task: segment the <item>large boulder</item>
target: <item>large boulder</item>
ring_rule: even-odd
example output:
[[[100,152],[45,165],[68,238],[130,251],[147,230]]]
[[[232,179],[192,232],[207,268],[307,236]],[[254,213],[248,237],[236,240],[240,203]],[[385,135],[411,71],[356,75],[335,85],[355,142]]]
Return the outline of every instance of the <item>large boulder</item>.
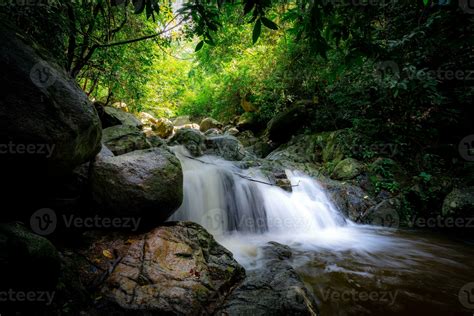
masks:
[[[202,120],[200,124],[200,130],[201,132],[205,132],[210,129],[213,128],[222,129],[223,125],[222,123],[212,118],[206,118]]]
[[[338,209],[348,218],[353,221],[360,222],[365,217],[368,210],[376,204],[374,200],[362,189],[359,187],[346,182],[334,181],[326,178],[320,177],[319,180],[322,185],[327,191],[332,200]]]
[[[207,149],[205,153],[208,154],[219,156],[227,160],[236,161],[242,160],[245,156],[245,150],[243,146],[238,139],[232,136],[228,135],[220,136],[209,137],[206,141],[206,147]]]
[[[34,234],[22,225],[15,223],[10,224],[0,224],[0,278],[2,281],[0,285],[0,290],[18,289],[54,289],[59,276],[60,262],[58,253],[55,247],[44,237]]]
[[[182,203],[183,191],[183,176],[181,166],[177,158],[168,150],[164,147],[134,151],[120,156],[100,155],[94,162],[90,181],[93,199],[101,210],[115,216],[124,216],[140,218],[142,223],[148,225],[159,224],[168,218]]]
[[[200,126],[198,124],[194,123],[188,123],[190,124],[186,124],[177,126],[174,127],[174,132],[178,131],[177,130],[185,128],[190,129],[194,129],[199,131],[200,130]]]
[[[219,309],[219,315],[318,315],[319,313],[314,296],[288,262],[291,259],[292,253],[289,247],[271,241],[262,251],[263,261],[262,267],[248,271],[245,279],[227,298],[225,302]]]
[[[367,211],[361,219],[360,222],[368,224],[397,229],[400,225],[400,219],[399,210],[401,210],[401,201],[395,197],[390,199],[384,200],[367,210]]]
[[[236,119],[236,127],[237,127],[239,131],[247,131],[258,132],[264,129],[265,127],[265,123],[258,119],[256,115],[252,113],[246,112]]]
[[[121,155],[132,151],[150,148],[150,145],[147,141],[146,135],[140,130],[133,126],[127,125],[117,125],[115,126],[109,127],[103,130],[102,143],[108,147],[115,155]]]
[[[103,127],[105,128],[117,125],[126,125],[135,127],[140,129],[143,127],[143,123],[137,118],[133,114],[129,113],[117,108],[109,106],[104,107],[104,112],[101,118]]]
[[[474,214],[474,186],[470,186],[472,187],[457,188],[453,190],[448,194],[444,200],[442,207],[442,215],[446,217],[465,217],[467,216],[472,217]]]
[[[283,143],[287,141],[307,124],[309,119],[308,110],[306,106],[302,104],[296,104],[288,109],[279,113],[273,117],[270,121],[267,126],[267,130],[270,140],[274,141],[278,143]]]
[[[175,135],[169,140],[169,145],[184,145],[189,152],[194,156],[202,156],[206,148],[205,142],[207,138],[199,131],[194,129],[188,128],[183,128],[176,131]]]
[[[162,226],[142,235],[138,235],[115,237],[106,236],[94,242],[87,254],[91,262],[97,262],[95,258],[102,258],[104,250],[113,250],[115,256],[109,261],[118,263],[101,285],[100,292],[104,305],[118,306],[119,311],[133,313],[137,315],[197,315],[212,314],[216,307],[220,305],[229,292],[245,277],[245,271],[233,258],[232,253],[217,243],[212,236],[203,228],[197,224],[188,222],[174,222],[166,226]],[[109,262],[100,261],[99,266],[105,270],[109,270]],[[87,273],[93,269],[83,269]]]
[[[49,175],[69,172],[75,167],[93,158],[100,149],[101,127],[100,120],[94,107],[85,94],[77,85],[74,80],[38,47],[33,48],[34,44],[24,35],[19,34],[18,30],[1,22],[0,27],[0,39],[2,44],[0,48],[0,83],[3,91],[0,96],[0,141],[2,153],[0,160],[0,164],[8,170],[17,173],[16,166],[24,168],[30,166],[32,170],[48,168]]]

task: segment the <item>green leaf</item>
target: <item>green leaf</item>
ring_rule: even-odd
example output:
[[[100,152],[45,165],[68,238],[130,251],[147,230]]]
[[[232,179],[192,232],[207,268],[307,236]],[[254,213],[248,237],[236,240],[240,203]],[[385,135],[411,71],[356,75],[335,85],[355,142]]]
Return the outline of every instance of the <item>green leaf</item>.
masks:
[[[278,30],[278,28],[277,24],[276,24],[272,21],[265,17],[261,17],[261,21],[263,24],[265,26],[270,29],[274,30]]]
[[[258,19],[255,24],[253,31],[252,40],[254,45],[258,40],[261,34],[261,21],[262,20]]]
[[[200,41],[197,45],[195,49],[195,52],[197,52],[203,48],[204,43],[203,39],[202,41]]]
[[[430,0],[423,0],[424,5],[427,6],[429,4]]]

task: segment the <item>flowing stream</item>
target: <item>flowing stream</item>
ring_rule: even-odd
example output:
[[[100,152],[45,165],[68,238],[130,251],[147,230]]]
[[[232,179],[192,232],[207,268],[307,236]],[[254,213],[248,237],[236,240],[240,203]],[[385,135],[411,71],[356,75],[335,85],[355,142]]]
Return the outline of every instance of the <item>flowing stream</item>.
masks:
[[[191,158],[183,146],[173,148],[182,165],[184,176],[184,197],[183,204],[170,220],[189,220],[200,224],[213,234],[217,241],[233,252],[235,258],[247,269],[260,268],[260,247],[272,240],[290,246],[294,253],[291,263],[317,298],[322,315],[420,315],[474,315],[474,304],[474,281],[474,251],[471,243],[460,240],[451,240],[446,237],[424,232],[356,224],[345,218],[331,202],[317,181],[297,171],[285,171],[292,184],[292,193],[267,184],[268,180],[256,170],[242,170],[233,163],[214,156]]]

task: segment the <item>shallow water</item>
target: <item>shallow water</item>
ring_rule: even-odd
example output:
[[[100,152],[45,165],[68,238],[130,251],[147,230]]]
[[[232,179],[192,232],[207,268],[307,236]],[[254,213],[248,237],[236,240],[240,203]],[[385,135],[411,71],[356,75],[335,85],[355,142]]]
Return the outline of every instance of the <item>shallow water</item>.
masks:
[[[470,282],[474,282],[474,252],[472,245],[423,232],[392,230],[363,226],[338,229],[327,232],[322,231],[320,237],[301,239],[269,234],[261,235],[249,235],[235,234],[218,240],[234,253],[236,259],[248,269],[257,268],[259,264],[259,248],[269,241],[276,241],[290,246],[293,251],[292,264],[305,282],[307,288],[315,294],[322,315],[474,315],[474,304],[470,305],[466,296],[458,297],[462,287]]]
[[[316,181],[296,171],[286,171],[294,187],[291,193],[274,186],[265,184],[268,180],[256,170],[241,170],[232,163],[213,156],[206,156],[195,159],[191,158],[184,148],[178,147],[173,149],[182,163],[184,175],[184,203],[170,220],[189,220],[199,223],[212,233],[219,242],[233,252],[235,258],[247,269],[260,268],[261,260],[260,248],[271,240],[290,246],[293,251],[291,263],[305,282],[306,287],[315,294],[322,315],[474,315],[474,282],[474,257],[474,249],[470,243],[425,232],[355,224],[343,217]]]

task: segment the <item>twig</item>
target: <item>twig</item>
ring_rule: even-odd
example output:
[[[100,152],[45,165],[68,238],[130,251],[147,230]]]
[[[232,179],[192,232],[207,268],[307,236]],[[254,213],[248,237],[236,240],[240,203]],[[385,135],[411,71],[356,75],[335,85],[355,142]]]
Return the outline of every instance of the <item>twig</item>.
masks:
[[[246,180],[263,184],[273,186],[278,186],[278,185],[263,181],[254,179],[250,177],[239,173],[233,172],[232,173]],[[204,164],[216,165],[216,164],[209,162],[204,161],[197,158],[185,155],[182,155],[185,157],[189,159],[195,160]],[[299,186],[300,182],[299,180],[297,185],[290,185],[290,187],[295,187]]]
[[[92,289],[97,288],[112,274],[116,267],[121,261],[123,257],[119,256],[115,259],[115,260],[111,262],[111,266],[105,271],[104,272],[99,278],[94,281],[92,286],[91,287]]]

